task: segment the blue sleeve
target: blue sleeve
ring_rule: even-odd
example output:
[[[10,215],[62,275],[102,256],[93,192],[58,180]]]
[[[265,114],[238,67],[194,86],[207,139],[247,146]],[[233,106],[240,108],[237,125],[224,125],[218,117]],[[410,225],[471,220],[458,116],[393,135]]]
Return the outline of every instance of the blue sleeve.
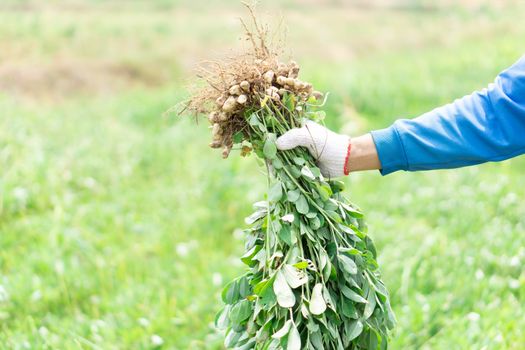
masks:
[[[525,153],[525,55],[518,62],[498,75],[494,83],[487,88],[457,100],[452,103],[433,110],[412,120],[398,120],[388,128],[371,132],[382,167],[381,173],[385,175],[400,170],[414,171],[462,167],[490,161],[501,161]]]

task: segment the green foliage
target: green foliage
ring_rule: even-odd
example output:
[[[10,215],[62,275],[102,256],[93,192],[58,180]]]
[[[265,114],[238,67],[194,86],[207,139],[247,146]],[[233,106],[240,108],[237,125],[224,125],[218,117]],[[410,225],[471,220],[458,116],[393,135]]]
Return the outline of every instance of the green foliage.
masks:
[[[389,332],[395,325],[395,318],[390,305],[389,295],[380,278],[375,249],[365,230],[362,213],[343,197],[340,183],[325,180],[307,150],[303,148],[277,153],[274,139],[308,116],[316,116],[310,105],[304,104],[297,109],[292,95],[287,95],[283,106],[269,102],[259,111],[250,111],[247,117],[250,126],[248,142],[255,145],[255,151],[266,163],[268,182],[267,201],[254,204],[255,212],[245,219],[251,227],[246,232],[245,253],[240,260],[250,268],[245,275],[228,284],[223,291],[223,301],[226,305],[216,318],[216,327],[226,330],[225,347],[239,349],[364,349],[368,350],[387,349]],[[243,285],[246,293],[240,292]],[[257,149],[262,144],[262,152]]]

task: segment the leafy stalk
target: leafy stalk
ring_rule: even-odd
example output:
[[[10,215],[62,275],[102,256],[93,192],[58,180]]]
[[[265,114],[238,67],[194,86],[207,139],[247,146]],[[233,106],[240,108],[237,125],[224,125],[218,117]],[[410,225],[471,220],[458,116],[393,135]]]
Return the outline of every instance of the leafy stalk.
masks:
[[[319,120],[322,114],[316,112],[312,102],[297,104],[292,95],[285,96],[280,106],[265,100],[260,109],[247,111],[245,117],[249,124],[248,140],[255,153],[266,162],[268,189],[265,205],[258,204],[254,213],[245,220],[251,226],[247,230],[246,253],[241,260],[249,267],[246,274],[227,285],[222,294],[226,305],[217,317],[217,326],[226,330],[225,347],[239,349],[387,349],[388,331],[395,326],[395,318],[391,309],[387,291],[380,279],[373,243],[367,235],[362,213],[342,195],[343,183],[324,179],[307,149],[302,148],[281,152],[276,151],[275,138],[308,118]]]

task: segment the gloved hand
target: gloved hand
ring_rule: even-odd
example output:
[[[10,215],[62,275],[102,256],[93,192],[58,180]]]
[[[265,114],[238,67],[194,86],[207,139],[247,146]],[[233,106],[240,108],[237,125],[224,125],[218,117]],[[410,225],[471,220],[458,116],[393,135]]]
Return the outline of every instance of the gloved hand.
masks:
[[[347,167],[347,163],[351,148],[350,137],[337,134],[318,124],[312,121],[307,121],[303,127],[290,130],[281,136],[276,141],[276,145],[279,150],[288,150],[300,146],[306,147],[316,160],[323,176],[329,178],[333,178],[348,175],[349,171]]]

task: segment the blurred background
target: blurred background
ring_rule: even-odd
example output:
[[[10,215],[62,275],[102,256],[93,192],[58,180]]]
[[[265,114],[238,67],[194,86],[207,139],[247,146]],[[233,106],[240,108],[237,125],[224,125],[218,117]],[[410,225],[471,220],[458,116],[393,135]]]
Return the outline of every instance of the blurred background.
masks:
[[[197,62],[222,57],[241,46],[239,16],[247,15],[239,1],[199,0],[106,1],[98,0],[47,1],[1,0],[0,13],[0,349],[221,349],[222,338],[213,331],[212,321],[221,304],[219,294],[224,284],[243,271],[239,258],[243,252],[242,221],[251,211],[251,203],[263,198],[265,182],[254,160],[232,156],[226,161],[207,146],[210,135],[206,125],[189,119],[163,118],[162,113],[185,97]],[[420,173],[396,173],[383,178],[376,172],[353,174],[347,179],[347,195],[366,212],[372,236],[378,245],[381,266],[399,322],[391,349],[525,349],[525,156],[501,163],[455,170]],[[330,95],[327,107],[329,126],[352,135],[388,126],[397,118],[410,118],[485,86],[525,52],[525,2],[517,1],[464,0],[460,1],[392,0],[373,1],[273,0],[258,5],[262,18],[276,25],[281,17],[288,34],[286,54],[302,64],[302,77]]]

